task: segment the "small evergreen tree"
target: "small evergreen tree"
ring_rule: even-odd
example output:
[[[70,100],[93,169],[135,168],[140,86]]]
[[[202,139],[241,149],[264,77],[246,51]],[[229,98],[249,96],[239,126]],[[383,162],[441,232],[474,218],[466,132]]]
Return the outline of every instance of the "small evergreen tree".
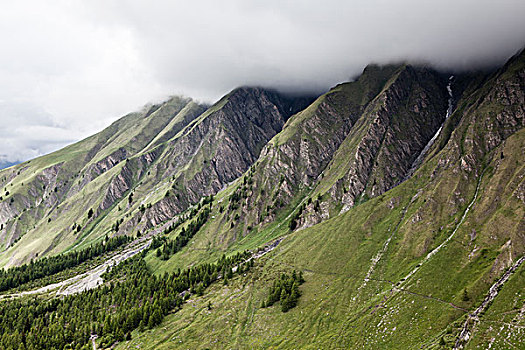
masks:
[[[463,291],[462,300],[465,301],[465,302],[470,300],[470,297],[469,296],[466,288],[464,288]]]

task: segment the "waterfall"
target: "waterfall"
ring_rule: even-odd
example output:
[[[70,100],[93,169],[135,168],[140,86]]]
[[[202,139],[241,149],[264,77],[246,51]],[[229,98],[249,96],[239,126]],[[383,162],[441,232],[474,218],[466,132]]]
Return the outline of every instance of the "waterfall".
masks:
[[[407,174],[403,180],[404,181],[413,175],[415,171],[421,164],[428,151],[432,146],[439,135],[445,123],[449,117],[452,113],[453,109],[453,97],[452,88],[451,88],[454,76],[452,74],[448,80],[447,90],[449,95],[448,102],[448,106],[445,118],[443,122],[432,138],[430,140],[425,146],[421,152],[411,166]]]

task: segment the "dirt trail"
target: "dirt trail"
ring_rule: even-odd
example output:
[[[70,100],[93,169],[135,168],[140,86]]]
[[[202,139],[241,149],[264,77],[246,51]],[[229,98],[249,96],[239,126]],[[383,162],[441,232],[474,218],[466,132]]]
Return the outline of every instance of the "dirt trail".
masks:
[[[70,295],[94,288],[103,283],[102,274],[107,271],[108,267],[117,265],[121,262],[135,255],[148,247],[151,243],[150,237],[146,237],[144,238],[140,238],[128,244],[124,250],[115,254],[105,261],[87,272],[80,274],[60,282],[48,285],[34,290],[4,295],[0,296],[0,300],[38,294],[49,293],[54,293],[54,296],[65,295]]]
[[[115,266],[133,256],[139,253],[143,250],[149,247],[152,239],[142,240],[143,241],[136,240],[126,247],[126,249],[110,258],[103,263],[91,270],[83,274],[75,276],[71,279],[64,281],[62,287],[57,291],[56,295],[69,295],[78,293],[95,288],[103,283],[102,275],[107,271],[109,267]]]
[[[275,249],[286,237],[287,236],[284,236],[268,244],[262,249],[253,253],[251,257],[247,259],[240,264],[232,268],[232,272],[236,272],[239,266],[243,264],[247,263],[252,260],[257,259],[261,257]]]

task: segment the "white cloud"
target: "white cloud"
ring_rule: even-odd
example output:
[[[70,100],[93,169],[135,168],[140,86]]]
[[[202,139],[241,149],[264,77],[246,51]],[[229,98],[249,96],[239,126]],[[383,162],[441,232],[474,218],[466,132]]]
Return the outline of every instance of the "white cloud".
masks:
[[[500,64],[525,43],[525,2],[521,0],[456,0],[426,1],[422,0],[312,1],[269,0],[263,1],[230,0],[220,1],[70,0],[1,1],[0,22],[0,101],[0,152],[9,160],[23,160],[49,151],[97,131],[114,119],[149,102],[173,94],[184,94],[211,102],[236,86],[250,84],[273,86],[293,90],[322,90],[359,73],[371,61],[381,63],[403,59],[427,61],[442,69],[462,69]]]

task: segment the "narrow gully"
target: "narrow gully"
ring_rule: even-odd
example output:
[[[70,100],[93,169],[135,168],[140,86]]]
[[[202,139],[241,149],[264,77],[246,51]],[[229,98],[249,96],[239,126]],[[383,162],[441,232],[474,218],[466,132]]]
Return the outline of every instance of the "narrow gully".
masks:
[[[439,135],[444,125],[452,113],[453,109],[453,101],[452,84],[454,79],[454,75],[450,75],[447,87],[449,97],[448,100],[448,106],[445,118],[443,122],[432,138],[430,140],[425,146],[421,152],[411,166],[407,174],[403,180],[404,181],[411,177],[415,171],[420,166],[423,161],[429,150],[433,145],[435,141]]]

